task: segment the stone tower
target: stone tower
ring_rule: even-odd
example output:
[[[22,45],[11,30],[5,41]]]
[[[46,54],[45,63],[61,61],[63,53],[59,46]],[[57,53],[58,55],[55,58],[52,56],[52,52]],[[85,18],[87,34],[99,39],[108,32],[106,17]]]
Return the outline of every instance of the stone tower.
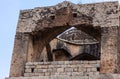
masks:
[[[105,79],[120,79],[120,75],[114,74],[120,72],[120,51],[119,40],[120,42],[119,33],[119,3],[115,1],[116,2],[106,2],[90,4],[76,4],[69,2],[65,1],[63,2],[58,4],[54,6],[44,7],[38,7],[33,9],[23,10],[20,11],[20,15],[19,17],[18,24],[15,37],[14,48],[12,56],[12,59],[9,78],[5,78],[8,79],[67,79],[96,79],[100,78]],[[74,27],[75,29],[71,29],[71,27]]]

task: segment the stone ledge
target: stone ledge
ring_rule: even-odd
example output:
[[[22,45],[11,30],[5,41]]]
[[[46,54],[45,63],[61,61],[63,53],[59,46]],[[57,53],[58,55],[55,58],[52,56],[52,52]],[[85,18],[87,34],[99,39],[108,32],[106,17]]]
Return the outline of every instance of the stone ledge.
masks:
[[[96,61],[60,61],[46,62],[28,62],[25,64],[30,66],[39,65],[62,65],[65,64],[63,65],[74,64],[91,64],[100,63],[100,61],[98,60]]]
[[[100,74],[102,75],[90,76],[64,76],[66,75],[60,76],[46,76],[32,77],[17,77],[5,78],[6,79],[120,79],[120,74]]]

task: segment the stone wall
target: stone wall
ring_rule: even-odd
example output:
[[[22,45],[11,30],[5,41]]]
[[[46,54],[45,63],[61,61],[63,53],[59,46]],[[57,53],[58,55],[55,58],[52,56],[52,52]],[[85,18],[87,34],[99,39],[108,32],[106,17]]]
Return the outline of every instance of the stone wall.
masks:
[[[81,76],[82,78],[82,79],[86,78],[90,76],[97,75],[99,74],[100,61],[56,61],[52,62],[30,62],[26,63],[24,77],[33,77],[37,76],[35,77],[40,76]]]
[[[120,75],[118,74],[100,74],[98,70],[100,69],[98,69],[100,66],[100,61],[57,61],[57,62],[55,61],[53,62],[28,62],[26,63],[24,77],[20,76],[22,77],[17,77],[5,78],[8,79],[120,79]]]

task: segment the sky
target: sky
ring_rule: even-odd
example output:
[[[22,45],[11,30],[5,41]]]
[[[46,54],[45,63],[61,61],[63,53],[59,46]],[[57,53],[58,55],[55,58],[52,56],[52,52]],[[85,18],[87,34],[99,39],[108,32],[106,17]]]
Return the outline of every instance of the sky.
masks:
[[[0,43],[0,65],[1,63],[0,72],[0,79],[4,79],[4,78],[9,76],[10,66],[12,53],[14,44],[14,41],[16,30],[19,14],[19,11],[25,9],[31,9],[35,7],[39,7],[46,6],[54,5],[61,2],[66,1],[64,0],[1,0],[0,5],[0,27],[1,25],[0,34],[0,38],[1,36]],[[116,1],[114,0],[67,0],[72,2],[75,3],[83,3],[81,4],[90,3],[102,2],[107,1]]]

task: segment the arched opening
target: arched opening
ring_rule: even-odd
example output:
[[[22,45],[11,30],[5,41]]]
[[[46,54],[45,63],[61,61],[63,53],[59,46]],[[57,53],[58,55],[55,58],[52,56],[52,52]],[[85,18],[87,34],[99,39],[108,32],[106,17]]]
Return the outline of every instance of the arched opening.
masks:
[[[97,39],[83,31],[74,27],[72,27],[68,29],[59,35],[57,37],[56,47],[54,48],[59,49],[63,49],[67,51],[68,51],[68,52],[71,56],[69,60],[100,60],[100,43]]]
[[[35,32],[32,35],[32,47],[33,51],[30,56],[28,56],[29,61],[34,61],[38,62],[43,61],[57,61],[80,60],[99,60],[100,58],[100,43],[101,37],[100,33],[100,29],[98,26],[97,28],[90,25],[88,26],[84,25],[80,25],[78,26],[74,26],[75,29],[72,33],[73,28],[72,30],[70,26],[59,27],[49,28],[41,31]],[[61,37],[59,40],[58,36],[61,35]],[[68,55],[70,56],[66,55],[66,50]],[[52,40],[57,39],[54,41]],[[31,55],[31,60],[30,58]],[[61,52],[61,56],[60,54]],[[69,32],[66,32],[67,31]]]

